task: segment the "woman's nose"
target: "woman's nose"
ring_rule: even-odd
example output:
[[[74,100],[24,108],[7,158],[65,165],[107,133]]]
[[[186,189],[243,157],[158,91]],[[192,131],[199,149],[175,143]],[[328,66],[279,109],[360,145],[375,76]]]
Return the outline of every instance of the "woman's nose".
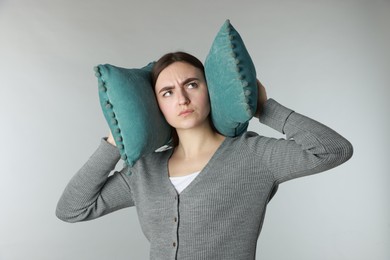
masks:
[[[180,89],[179,93],[178,91],[178,96],[179,104],[182,105],[186,105],[190,103],[190,100],[186,92],[184,91],[186,90]]]

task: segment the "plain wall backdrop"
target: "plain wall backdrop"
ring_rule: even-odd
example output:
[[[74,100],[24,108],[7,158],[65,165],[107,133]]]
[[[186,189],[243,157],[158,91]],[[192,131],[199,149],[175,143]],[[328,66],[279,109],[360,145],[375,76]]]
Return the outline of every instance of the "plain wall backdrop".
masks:
[[[281,184],[277,194],[269,204],[262,232],[258,241],[257,259],[344,260],[390,260],[389,146],[390,120],[389,106],[390,54],[390,2],[386,0],[310,0],[242,1],[222,0],[200,1],[169,0],[163,1],[135,0],[0,0],[0,89],[1,140],[0,151],[1,169],[0,192],[0,260],[59,260],[148,259],[148,243],[139,226],[135,208],[128,208],[89,222],[70,224],[59,221],[54,214],[57,202],[67,183],[98,146],[100,139],[109,132],[99,105],[97,83],[93,70],[96,64],[108,63],[124,67],[140,67],[170,51],[185,50],[204,60],[215,36],[225,19],[229,19],[241,35],[256,66],[259,78],[265,86],[269,96],[286,106],[326,124],[346,137],[354,145],[355,153],[350,161],[327,172]],[[264,135],[277,137],[281,135],[253,120],[249,128]]]

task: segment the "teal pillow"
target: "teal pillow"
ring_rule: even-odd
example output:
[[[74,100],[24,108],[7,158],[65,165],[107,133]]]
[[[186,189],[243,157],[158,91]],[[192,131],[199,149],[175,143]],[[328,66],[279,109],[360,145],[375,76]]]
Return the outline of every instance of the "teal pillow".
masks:
[[[143,155],[154,151],[162,147],[168,143],[171,137],[171,129],[169,125],[165,120],[158,107],[151,81],[151,73],[153,62],[148,65],[139,69],[130,69],[122,68],[107,64],[95,66],[96,75],[98,79],[99,93],[99,98],[103,113],[106,120],[112,133],[122,158],[128,166],[132,166]]]
[[[205,61],[205,72],[209,93],[211,105],[211,117],[214,125],[219,132],[226,136],[236,136],[241,134],[246,131],[250,120],[256,112],[258,95],[257,80],[255,67],[240,35],[231,24],[229,20],[227,20],[220,29],[213,42]]]
[[[99,87],[99,97],[104,116],[112,133],[122,158],[127,166],[133,166],[138,159],[145,154],[153,152],[168,144],[171,139],[171,128],[159,110],[151,80],[151,73],[153,62],[144,67],[139,69],[120,68],[109,64],[98,65],[95,69]],[[251,59],[239,34],[227,20],[221,28],[214,41],[205,62],[205,72],[208,85],[211,104],[211,116],[216,129],[225,136],[237,136],[247,130],[249,121],[253,116],[256,110],[257,96],[256,71]]]

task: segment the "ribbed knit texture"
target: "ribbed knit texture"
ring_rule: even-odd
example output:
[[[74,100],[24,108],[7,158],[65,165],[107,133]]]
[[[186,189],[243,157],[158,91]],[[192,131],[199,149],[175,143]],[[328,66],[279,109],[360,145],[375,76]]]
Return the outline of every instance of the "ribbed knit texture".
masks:
[[[119,171],[108,177],[119,159],[119,151],[103,139],[97,150],[73,178],[66,188],[57,206],[57,216],[64,221],[73,222],[93,219],[124,207],[136,206],[142,230],[150,242],[150,259],[208,260],[212,259],[235,260],[248,260],[255,259],[257,241],[262,225],[267,203],[279,184],[291,179],[316,173],[330,169],[348,160],[352,155],[352,145],[344,138],[326,126],[284,107],[270,98],[266,103],[260,121],[265,124],[286,135],[286,139],[277,139],[260,136],[252,132],[248,132],[236,138],[226,138],[209,162],[196,178],[178,195],[169,179],[168,170],[168,160],[173,150],[150,154],[140,159],[133,167],[129,177]]]

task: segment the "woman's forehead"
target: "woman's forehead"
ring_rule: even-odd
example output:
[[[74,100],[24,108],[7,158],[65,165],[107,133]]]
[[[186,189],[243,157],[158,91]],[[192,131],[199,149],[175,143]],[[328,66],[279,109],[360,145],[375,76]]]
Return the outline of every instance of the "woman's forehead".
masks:
[[[175,83],[184,81],[188,79],[189,78],[198,78],[199,80],[203,80],[204,78],[202,71],[198,68],[188,63],[182,62],[174,62],[161,71],[161,72],[158,77],[156,82],[156,86],[162,83]]]

